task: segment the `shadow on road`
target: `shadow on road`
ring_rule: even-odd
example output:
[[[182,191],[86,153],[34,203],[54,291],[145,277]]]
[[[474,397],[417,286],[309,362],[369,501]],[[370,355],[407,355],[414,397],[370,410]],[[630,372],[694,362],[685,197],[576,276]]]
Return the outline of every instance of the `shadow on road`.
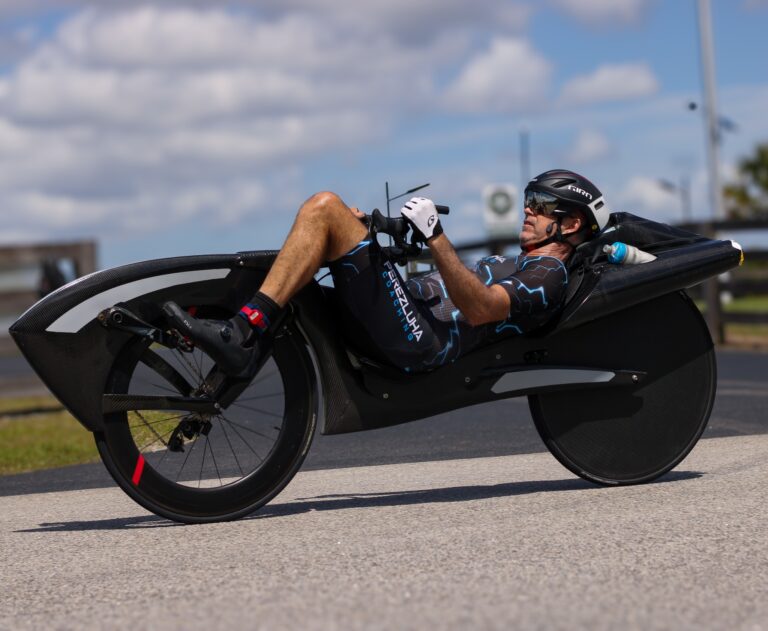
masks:
[[[604,488],[580,479],[516,482],[491,485],[481,485],[370,494],[331,494],[299,499],[285,504],[270,505],[243,519],[254,520],[297,515],[312,511],[320,511],[399,506],[436,503],[461,502],[538,493],[599,489]],[[15,532],[60,532],[184,526],[156,516],[144,516],[101,520],[41,523],[38,528],[24,529]],[[671,472],[653,484],[682,481],[702,477],[702,472]]]

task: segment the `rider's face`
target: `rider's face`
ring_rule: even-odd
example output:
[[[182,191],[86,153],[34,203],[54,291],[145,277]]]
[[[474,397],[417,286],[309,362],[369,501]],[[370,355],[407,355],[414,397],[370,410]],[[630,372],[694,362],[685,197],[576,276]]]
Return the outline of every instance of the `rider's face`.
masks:
[[[522,247],[542,241],[550,236],[546,231],[547,227],[553,222],[553,219],[542,214],[537,214],[532,211],[530,207],[525,207],[524,212],[524,220],[520,234],[520,243]]]

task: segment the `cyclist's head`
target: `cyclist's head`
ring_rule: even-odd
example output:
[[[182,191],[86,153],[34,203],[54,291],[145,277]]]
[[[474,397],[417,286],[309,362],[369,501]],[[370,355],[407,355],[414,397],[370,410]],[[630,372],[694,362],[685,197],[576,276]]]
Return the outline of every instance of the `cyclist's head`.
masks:
[[[602,194],[597,187],[584,177],[569,170],[556,169],[545,172],[532,179],[526,187],[524,206],[531,209],[535,214],[550,217],[559,225],[563,218],[569,216],[578,216],[583,226],[578,232],[586,239],[591,239],[605,227],[608,221],[610,212],[604,201]]]

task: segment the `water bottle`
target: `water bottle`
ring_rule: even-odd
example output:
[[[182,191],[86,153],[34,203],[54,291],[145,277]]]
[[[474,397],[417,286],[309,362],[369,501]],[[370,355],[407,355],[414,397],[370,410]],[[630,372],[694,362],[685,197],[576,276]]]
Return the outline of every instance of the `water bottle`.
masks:
[[[611,245],[604,245],[603,252],[607,254],[609,262],[615,264],[638,264],[650,262],[656,259],[656,256],[641,250],[631,245],[620,242],[615,242]]]

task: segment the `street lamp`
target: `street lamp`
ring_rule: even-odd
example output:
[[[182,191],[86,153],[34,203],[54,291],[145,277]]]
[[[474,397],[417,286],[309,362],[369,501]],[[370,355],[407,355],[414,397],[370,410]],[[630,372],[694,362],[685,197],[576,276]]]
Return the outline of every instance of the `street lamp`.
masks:
[[[712,213],[715,222],[724,218],[719,168],[719,130],[718,126],[713,43],[710,0],[697,0],[700,50],[705,104],[705,131],[707,152],[709,193]],[[724,342],[724,333],[718,282],[716,277],[705,283],[706,320],[716,343]],[[714,237],[713,230],[707,236]]]
[[[657,183],[660,188],[672,194],[680,194],[682,214],[683,222],[690,222],[692,219],[690,196],[690,181],[688,177],[684,175],[680,177],[679,185],[667,180],[658,178]]]

